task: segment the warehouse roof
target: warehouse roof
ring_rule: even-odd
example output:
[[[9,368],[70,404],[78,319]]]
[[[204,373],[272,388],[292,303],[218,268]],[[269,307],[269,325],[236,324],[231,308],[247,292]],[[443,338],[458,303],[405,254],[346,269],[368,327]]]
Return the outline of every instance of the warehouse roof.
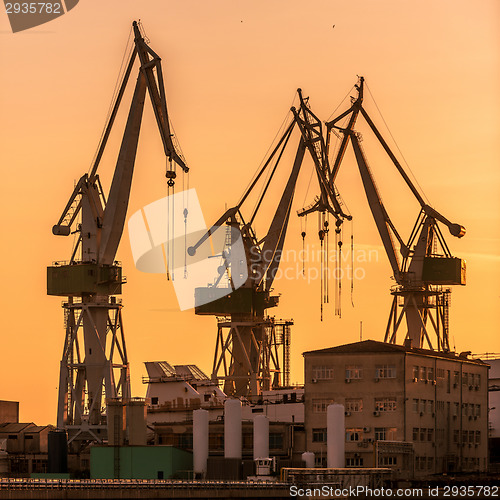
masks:
[[[303,355],[339,354],[362,353],[398,353],[396,352],[422,355],[464,361],[477,364],[486,364],[481,360],[468,358],[466,353],[459,354],[452,352],[446,352],[417,348],[371,340],[363,341],[316,350],[304,352]]]

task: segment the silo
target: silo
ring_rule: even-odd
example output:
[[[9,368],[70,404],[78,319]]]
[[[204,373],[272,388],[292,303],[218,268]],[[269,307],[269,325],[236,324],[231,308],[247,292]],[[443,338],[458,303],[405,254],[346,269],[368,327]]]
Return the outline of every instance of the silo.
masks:
[[[67,460],[68,454],[67,435],[65,430],[59,429],[49,431],[48,436],[48,473],[67,473]]]
[[[345,415],[344,406],[339,404],[330,404],[327,409],[327,463],[329,468],[341,468],[345,467]]]
[[[315,454],[311,452],[303,452],[301,456],[302,459],[305,463],[305,467],[308,468],[314,468],[315,466]]]
[[[146,401],[142,398],[132,398],[126,401],[126,426],[127,430],[128,444],[132,446],[146,446],[147,442],[147,426],[146,422],[147,416]]]
[[[241,401],[238,399],[227,399],[224,404],[224,454],[225,458],[236,458],[241,459],[242,455],[242,418]]]
[[[263,415],[258,415],[254,418],[253,441],[253,454],[254,460],[261,458],[269,458],[269,420],[267,416]]]
[[[193,466],[195,474],[201,474],[205,477],[207,470],[207,462],[209,454],[209,412],[203,409],[193,410]]]
[[[109,398],[106,402],[107,414],[108,446],[123,446],[124,442],[125,426],[126,421],[125,419],[124,404],[122,400],[118,398],[114,399]]]

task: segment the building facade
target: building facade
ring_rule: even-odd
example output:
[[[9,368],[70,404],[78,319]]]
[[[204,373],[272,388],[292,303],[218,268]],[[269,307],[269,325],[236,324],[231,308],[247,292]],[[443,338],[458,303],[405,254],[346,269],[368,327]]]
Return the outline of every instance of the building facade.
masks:
[[[403,477],[422,476],[445,472],[460,471],[466,472],[485,471],[487,467],[488,417],[488,365],[479,360],[470,359],[466,353],[460,355],[408,347],[369,340],[305,353],[305,425],[307,450],[316,453],[316,466],[326,465],[326,408],[333,402],[345,405],[345,454],[347,467],[391,467]]]

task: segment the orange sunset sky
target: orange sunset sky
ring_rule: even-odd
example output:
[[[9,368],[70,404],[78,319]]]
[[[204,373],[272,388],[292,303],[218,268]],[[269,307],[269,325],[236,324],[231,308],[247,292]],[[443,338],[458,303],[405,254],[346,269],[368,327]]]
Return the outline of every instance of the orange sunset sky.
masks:
[[[460,241],[442,229],[453,254],[467,260],[468,286],[453,288],[450,339],[457,351],[500,352],[500,3],[496,0],[377,0],[300,2],[295,0],[135,0],[81,0],[72,11],[48,24],[12,35],[4,8],[0,17],[2,179],[0,183],[1,229],[0,399],[21,401],[21,420],[55,424],[59,365],[64,339],[62,298],[46,296],[46,266],[71,256],[72,238],[54,237],[51,232],[72,192],[73,184],[89,167],[101,135],[133,19],[142,21],[152,47],[162,58],[170,116],[191,171],[189,184],[196,189],[208,224],[214,222],[226,207],[236,203],[260,163],[291,106],[297,87],[301,87],[319,118],[327,120],[362,74],[380,111],[431,205],[450,219],[467,227],[467,235]],[[333,302],[326,307],[323,323],[319,319],[319,281],[277,280],[275,290],[282,294],[279,308],[269,313],[296,321],[292,333],[292,382],[303,382],[302,352],[359,340],[359,323],[363,321],[363,337],[382,341],[390,307],[391,272],[368,207],[350,148],[336,183],[354,218],[355,256],[371,249],[371,261],[357,263],[364,279],[355,280],[352,308],[348,280],[343,282],[342,320],[334,316]],[[172,284],[164,276],[139,273],[134,267],[126,228],[117,254],[128,280],[123,293],[125,331],[131,369],[133,396],[144,396],[144,361],[165,360],[172,364],[196,364],[210,375],[217,323],[214,317],[196,317],[192,311],[179,312]],[[147,100],[128,214],[166,195],[165,162],[151,107]],[[406,240],[419,210],[416,202],[369,135],[366,125],[360,123],[364,147],[388,211]],[[301,224],[294,212],[312,201],[317,188],[313,183],[307,193],[312,164],[309,159],[303,164],[285,248],[301,250]],[[99,173],[108,190],[126,113],[123,107]],[[364,105],[390,143],[394,145],[368,92]],[[318,246],[316,216],[309,218],[307,244]],[[264,237],[266,217],[257,220],[257,234]],[[280,193],[278,182],[270,192],[276,201]],[[283,165],[279,179],[283,182],[290,163]],[[345,242],[347,247],[351,227],[346,225]],[[347,99],[336,113],[347,109]]]

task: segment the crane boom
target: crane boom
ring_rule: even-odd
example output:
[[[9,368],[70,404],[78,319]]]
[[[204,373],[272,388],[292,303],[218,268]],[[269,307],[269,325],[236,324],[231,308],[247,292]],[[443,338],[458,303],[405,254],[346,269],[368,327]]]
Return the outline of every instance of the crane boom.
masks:
[[[389,342],[396,342],[396,333],[403,318],[406,317],[407,331],[405,339],[417,347],[422,347],[425,340],[432,350],[428,321],[429,317],[437,337],[437,350],[449,350],[447,323],[443,318],[447,318],[448,297],[449,289],[443,289],[442,285],[465,284],[465,261],[452,257],[437,224],[437,220],[446,225],[453,236],[461,238],[465,233],[465,228],[459,224],[452,223],[436,210],[427,204],[393,153],[363,106],[363,92],[364,80],[362,76],[357,84],[358,96],[349,109],[327,124],[329,135],[327,142],[329,146],[330,134],[334,128],[340,131],[343,135],[342,143],[336,157],[331,176],[332,182],[338,172],[349,141],[352,145],[367,199],[376,225],[394,275],[397,285],[392,291],[394,298],[385,338]],[[408,242],[404,243],[386,211],[354,126],[359,113],[363,116],[378,140],[413,194],[422,207]],[[346,128],[338,127],[337,122],[351,113],[349,123]],[[399,254],[396,249],[394,237],[398,240],[400,247]],[[402,299],[402,311],[398,313],[399,299]],[[438,255],[436,249],[439,244],[443,253]],[[431,315],[432,309],[436,309],[436,320]]]
[[[170,162],[167,172],[170,183],[175,176],[172,166],[172,161],[187,172],[188,168],[174,146],[168,118],[160,58],[149,48],[141,34],[138,24],[133,22],[134,47],[90,172],[82,176],[75,187],[58,222],[52,229],[53,234],[69,236],[79,214],[82,222],[75,227],[80,236],[69,263],[56,263],[47,269],[47,294],[68,297],[63,305],[65,312],[66,334],[60,373],[58,412],[58,427],[68,430],[69,443],[78,450],[91,442],[107,440],[107,415],[106,398],[127,400],[131,397],[129,368],[121,315],[121,302],[114,296],[120,294],[123,281],[120,266],[115,260],[126,218],[146,95],[149,93],[166,156]],[[141,63],[107,200],[102,188],[97,171],[127,86],[137,55]]]

